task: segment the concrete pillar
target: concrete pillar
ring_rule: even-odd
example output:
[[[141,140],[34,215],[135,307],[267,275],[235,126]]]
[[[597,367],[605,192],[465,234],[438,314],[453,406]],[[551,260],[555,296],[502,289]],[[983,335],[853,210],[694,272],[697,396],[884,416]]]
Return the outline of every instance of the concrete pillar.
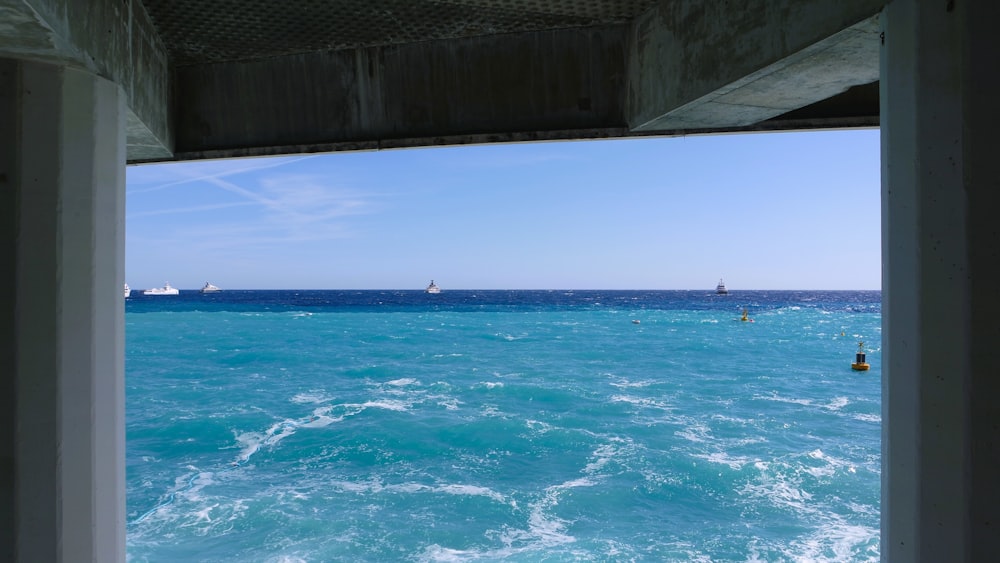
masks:
[[[892,0],[881,17],[884,32],[881,63],[883,294],[882,520],[881,545],[883,560],[906,562],[936,561],[971,562],[1000,560],[1000,449],[1000,299],[993,274],[1000,259],[1000,205],[996,204],[1000,188],[1000,83],[997,76],[1000,47],[995,29],[1000,7],[996,2]]]
[[[124,251],[125,106],[122,91],[116,84],[86,73],[42,64],[0,59],[0,370],[0,560],[24,562],[124,561],[124,307],[122,294]]]

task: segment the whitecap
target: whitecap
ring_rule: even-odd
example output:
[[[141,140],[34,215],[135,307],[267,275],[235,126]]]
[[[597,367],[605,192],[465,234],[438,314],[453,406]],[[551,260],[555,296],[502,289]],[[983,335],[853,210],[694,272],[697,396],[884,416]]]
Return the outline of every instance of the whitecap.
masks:
[[[528,428],[540,433],[545,433],[550,431],[555,428],[550,424],[542,421],[530,420],[526,420],[525,423]]]
[[[481,415],[488,418],[506,418],[506,415],[501,411],[494,405],[484,405],[481,409]]]
[[[311,392],[299,393],[297,394],[290,399],[291,402],[299,404],[318,403],[326,402],[331,399],[324,394],[325,393],[309,391]]]
[[[210,523],[212,522],[212,517],[211,519],[210,513],[213,509],[218,507],[220,505],[216,503],[192,514],[195,518],[194,522],[190,524],[185,524],[188,526],[203,522]]]
[[[330,406],[324,406],[313,410],[312,417],[307,421],[301,424],[302,427],[307,428],[319,428],[327,426],[333,423],[343,420],[343,416],[336,418],[328,416],[332,409]]]
[[[731,456],[725,452],[716,452],[707,454],[697,454],[693,456],[710,462],[725,465],[734,470],[739,471],[746,465],[752,462],[756,462],[759,460],[752,460],[745,456]]]
[[[675,435],[686,439],[693,442],[705,442],[711,438],[711,430],[705,425],[698,423],[690,424],[686,429],[675,431]]]
[[[237,459],[242,462],[245,462],[261,448],[263,437],[261,434],[255,432],[241,433],[235,437],[237,441],[242,447]]]
[[[456,484],[452,485],[444,485],[433,488],[434,492],[439,492],[452,495],[465,496],[479,496],[488,498],[497,502],[508,504],[507,499],[501,494],[486,487],[471,485],[463,485]]]
[[[810,466],[806,466],[802,467],[802,471],[817,478],[828,477],[836,473],[838,469],[846,468],[849,473],[857,471],[845,460],[826,454],[821,449],[816,449],[806,454],[809,458],[826,463],[825,465],[816,467]]]
[[[610,398],[611,402],[621,402],[646,407],[653,407],[663,409],[667,409],[668,407],[665,403],[652,399],[643,397],[639,397],[628,395],[612,395]]]
[[[526,333],[517,336],[505,333],[496,333],[496,337],[497,336],[507,341],[513,341],[522,339],[527,337]]]
[[[453,398],[449,398],[447,399],[438,401],[437,404],[443,407],[447,410],[459,410],[461,402],[457,399]]]
[[[633,382],[629,381],[625,379],[618,380],[620,381],[610,383],[611,386],[622,388],[642,388],[650,386],[654,383],[652,380],[645,380]]]
[[[866,561],[875,562],[879,561],[879,528],[850,524],[838,517],[830,518],[811,534],[803,539],[793,541],[783,552],[791,560],[830,563],[845,561]]]
[[[410,404],[405,402],[393,400],[376,400],[374,401],[369,401],[361,405],[362,407],[369,408],[377,408],[402,412],[408,411]]]
[[[806,512],[810,511],[809,501],[812,499],[812,495],[797,486],[786,477],[780,474],[772,476],[764,475],[761,482],[753,483],[748,483],[738,491],[740,494],[765,500],[776,506],[792,508],[801,512]]]
[[[536,548],[553,546],[575,542],[576,538],[566,533],[567,528],[571,522],[553,515],[547,512],[558,504],[560,496],[564,490],[577,487],[592,486],[594,481],[584,478],[570,480],[558,485],[554,485],[546,488],[544,496],[530,506],[527,530],[506,530],[500,538],[508,546],[518,542],[525,541],[536,544]]]
[[[302,426],[303,422],[287,419],[273,424],[265,433],[249,432],[242,433],[235,436],[237,443],[242,446],[241,451],[233,465],[240,465],[245,463],[265,446],[273,446],[285,438],[294,434],[297,427]]]
[[[833,398],[830,403],[823,407],[830,410],[838,410],[847,405],[849,402],[848,398],[843,396]]]
[[[880,415],[872,414],[860,413],[854,415],[853,418],[860,421],[867,422],[871,422],[881,424],[882,420]]]
[[[776,394],[773,394],[768,396],[762,395],[756,395],[752,398],[756,400],[764,400],[808,406],[812,405],[813,401],[810,399],[801,399],[781,397]]]
[[[402,378],[386,382],[386,385],[401,387],[402,386],[414,385],[419,384],[417,380],[413,378]]]
[[[583,472],[588,474],[592,474],[599,471],[613,459],[620,454],[621,449],[614,444],[603,444],[598,447],[591,455],[592,460],[584,467]]]

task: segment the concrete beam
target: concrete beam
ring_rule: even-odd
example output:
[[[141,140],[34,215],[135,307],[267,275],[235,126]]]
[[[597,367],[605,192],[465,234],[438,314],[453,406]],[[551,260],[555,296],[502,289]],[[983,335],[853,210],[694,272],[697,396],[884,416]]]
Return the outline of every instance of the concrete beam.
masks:
[[[645,132],[746,127],[845,92],[852,87],[879,80],[879,32],[877,16],[886,0],[814,0],[791,2],[749,0],[738,10],[724,0],[665,0],[633,23],[630,51],[627,118],[631,130]]]
[[[620,25],[428,42],[398,46],[309,53],[261,60],[186,66],[175,70],[177,110],[176,160],[447,145],[627,137],[632,136],[871,126],[878,125],[877,83],[864,90],[861,96],[847,96],[844,102],[816,104],[800,109],[793,120],[769,120],[740,127],[727,122],[715,127],[630,132],[625,119],[626,73],[629,26]],[[130,157],[130,162],[165,160],[161,158],[138,159]]]
[[[445,143],[458,137],[483,141],[534,140],[551,133],[571,139],[624,133],[623,100],[627,27],[620,26],[540,32],[295,55],[264,60],[181,67],[176,72],[178,110],[177,159],[324,150],[370,149]]]
[[[133,160],[171,157],[173,149],[173,133],[170,98],[170,77],[167,52],[140,0],[90,0],[83,2],[64,0],[0,0],[0,57],[39,62],[84,70],[121,85],[126,96],[128,159]]]

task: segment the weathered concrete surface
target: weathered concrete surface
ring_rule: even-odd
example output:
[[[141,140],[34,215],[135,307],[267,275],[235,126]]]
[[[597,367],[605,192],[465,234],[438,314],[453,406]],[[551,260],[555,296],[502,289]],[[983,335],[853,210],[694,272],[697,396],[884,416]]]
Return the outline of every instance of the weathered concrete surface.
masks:
[[[17,350],[13,344],[17,333],[17,305],[14,299],[0,299],[0,366],[4,366],[0,372],[0,561],[15,561],[17,516],[14,510],[16,491],[13,485],[16,473],[16,442],[14,430],[17,425],[15,379],[8,366],[14,366],[17,356]],[[16,273],[12,265],[16,262],[15,247],[11,242],[17,239],[19,221],[17,207],[18,193],[12,186],[19,181],[18,151],[8,148],[15,144],[11,134],[19,126],[18,107],[14,101],[18,86],[15,81],[19,79],[15,65],[9,61],[0,60],[0,228],[0,295],[14,295],[16,287]]]
[[[506,6],[427,3],[453,23],[427,30],[462,37],[268,55],[255,43],[252,58],[172,67],[167,53],[191,48],[191,44],[165,45],[141,0],[0,0],[0,55],[80,68],[122,84],[127,100],[128,161],[133,162],[472,143],[877,125],[877,98],[841,94],[850,87],[877,81],[873,14],[884,0],[815,0],[788,3],[754,0],[734,11],[722,0],[664,1],[632,22],[614,14],[639,14],[648,2],[623,2],[570,8],[555,1]],[[153,3],[184,42],[190,33],[170,3]],[[504,29],[572,22],[576,26],[505,33],[492,32],[491,17]],[[395,25],[391,14],[378,14],[381,32],[389,42]],[[224,13],[207,6],[190,17],[224,18]],[[343,41],[339,36],[323,37],[318,27],[308,44]],[[338,15],[334,20],[345,34],[365,22],[349,23]],[[408,33],[418,33],[426,21],[405,22]],[[214,21],[232,32],[232,21]],[[473,27],[456,27],[465,17]]]
[[[183,66],[174,72],[178,104],[175,156],[176,160],[459,144],[704,133],[739,130],[750,131],[877,125],[877,87],[830,103],[803,108],[790,120],[764,118],[738,126],[724,121],[710,126],[630,132],[625,117],[627,51],[630,27],[619,25],[593,28],[558,30],[293,55],[263,60]]]
[[[622,132],[626,27],[618,26],[419,43],[400,46],[314,53],[258,61],[183,67],[177,70],[179,110],[177,149],[180,159],[189,153],[256,147],[331,146],[366,149],[408,144],[419,138],[436,145],[435,137],[477,136],[613,128]]]
[[[167,52],[140,0],[91,0],[78,2],[61,0],[0,0],[0,56],[52,64],[85,70],[119,84],[124,88],[128,110],[128,129],[129,159],[170,158],[173,147],[172,110]]]
[[[124,274],[125,103],[121,87],[87,72],[49,64],[0,59],[0,220],[0,361],[0,529],[0,561],[22,562],[125,561],[124,305],[121,292]]]
[[[1000,231],[996,228],[1000,207],[1000,141],[995,133],[1000,120],[1000,82],[995,71],[1000,49],[994,25],[1000,15],[1000,4],[988,2],[893,0],[883,15],[885,38],[882,67],[882,166],[883,348],[881,549],[883,561],[942,561],[970,563],[1000,559],[1000,483],[997,472],[1000,467],[1000,377],[1000,305],[993,280],[1000,257]]]
[[[634,22],[629,54],[628,124],[635,131],[692,130],[747,126],[834,96],[856,86],[878,80],[878,25],[876,15],[884,4],[883,0],[814,0],[791,2],[752,0],[742,3],[739,10],[726,0],[664,1]]]

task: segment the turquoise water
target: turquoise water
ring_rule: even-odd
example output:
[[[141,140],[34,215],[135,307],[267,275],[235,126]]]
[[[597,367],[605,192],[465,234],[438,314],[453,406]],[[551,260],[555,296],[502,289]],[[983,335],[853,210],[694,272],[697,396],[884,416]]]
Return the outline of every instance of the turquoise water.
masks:
[[[735,292],[725,297],[703,292],[443,292],[231,292],[131,298],[126,305],[127,457],[127,548],[129,561],[876,561],[879,555],[881,310],[879,292]],[[850,370],[859,339],[865,341],[871,372]],[[738,321],[743,306],[755,322]]]

